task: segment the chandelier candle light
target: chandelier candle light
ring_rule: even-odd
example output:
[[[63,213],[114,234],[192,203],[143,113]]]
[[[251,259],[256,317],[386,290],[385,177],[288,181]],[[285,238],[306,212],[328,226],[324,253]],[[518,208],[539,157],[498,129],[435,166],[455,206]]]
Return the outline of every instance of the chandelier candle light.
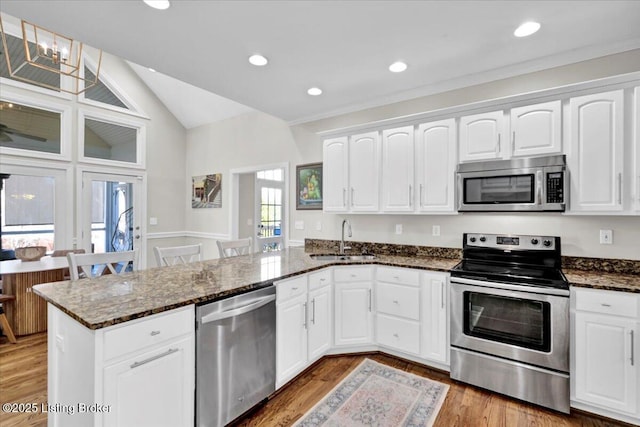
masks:
[[[2,34],[3,51],[6,57],[7,67],[12,78],[58,91],[58,90],[78,95],[97,84],[102,57],[102,50],[99,51],[96,69],[93,78],[85,78],[83,73],[81,73],[83,44],[70,38],[23,20],[21,22],[24,58],[16,58],[17,54],[10,51],[2,19],[0,19],[0,30]],[[34,73],[24,72],[20,74],[21,70],[27,71],[31,66],[47,72],[69,77],[71,83],[60,82],[60,87],[54,86],[42,81],[34,80],[29,77]]]

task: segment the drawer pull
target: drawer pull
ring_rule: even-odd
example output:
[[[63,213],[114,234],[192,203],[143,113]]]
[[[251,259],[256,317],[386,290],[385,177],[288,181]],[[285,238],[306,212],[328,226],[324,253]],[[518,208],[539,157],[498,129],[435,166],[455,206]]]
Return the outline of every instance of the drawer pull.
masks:
[[[298,290],[298,287],[292,287],[293,292],[294,291]]]
[[[399,335],[396,333],[395,333],[392,335],[396,338],[399,338]]]
[[[611,305],[610,304],[602,303],[601,305],[604,307],[611,307]]]
[[[159,335],[162,332],[158,330],[153,330],[155,331],[151,331],[150,335],[153,336]]]
[[[324,278],[320,278],[320,282],[323,282],[327,280]]]
[[[392,276],[394,279],[399,280],[399,276],[395,275],[397,276]]]
[[[394,305],[395,304],[399,304],[398,300],[393,300]]]
[[[177,348],[173,348],[175,349],[170,349],[165,352],[151,357],[142,361],[138,362],[135,362],[129,366],[131,367],[129,368],[133,369],[145,364],[164,357],[177,352],[180,350]]]

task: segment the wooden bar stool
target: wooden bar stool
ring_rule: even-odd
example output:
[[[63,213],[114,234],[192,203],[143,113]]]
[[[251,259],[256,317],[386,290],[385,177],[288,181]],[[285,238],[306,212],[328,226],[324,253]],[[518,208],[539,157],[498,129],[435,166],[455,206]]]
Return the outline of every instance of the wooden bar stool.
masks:
[[[2,330],[4,335],[6,335],[10,343],[16,343],[17,341],[10,326],[7,318],[4,312],[3,307],[0,307],[0,327]],[[0,294],[0,303],[4,303],[15,299],[15,296],[12,295]]]

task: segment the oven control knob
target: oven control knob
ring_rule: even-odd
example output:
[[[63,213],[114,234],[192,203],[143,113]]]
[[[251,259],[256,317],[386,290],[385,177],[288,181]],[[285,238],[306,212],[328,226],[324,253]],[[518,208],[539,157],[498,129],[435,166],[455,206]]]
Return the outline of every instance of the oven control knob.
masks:
[[[485,236],[482,236],[478,239],[482,242],[485,242],[486,241],[486,237]]]
[[[531,239],[531,244],[533,245],[537,245],[539,242],[539,240],[535,238]]]
[[[545,247],[550,247],[552,243],[550,240],[545,240],[544,239],[543,244]]]
[[[475,237],[471,237],[469,238],[470,242],[474,243],[475,241],[476,243],[476,239]]]

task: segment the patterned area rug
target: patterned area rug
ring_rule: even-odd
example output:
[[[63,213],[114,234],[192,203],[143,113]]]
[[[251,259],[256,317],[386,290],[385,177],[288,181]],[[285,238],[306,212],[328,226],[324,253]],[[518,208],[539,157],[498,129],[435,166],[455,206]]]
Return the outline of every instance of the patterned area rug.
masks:
[[[293,426],[298,427],[356,427],[360,426],[383,427],[413,427],[432,426],[448,391],[448,385],[392,368],[366,358],[356,369],[298,421]]]

